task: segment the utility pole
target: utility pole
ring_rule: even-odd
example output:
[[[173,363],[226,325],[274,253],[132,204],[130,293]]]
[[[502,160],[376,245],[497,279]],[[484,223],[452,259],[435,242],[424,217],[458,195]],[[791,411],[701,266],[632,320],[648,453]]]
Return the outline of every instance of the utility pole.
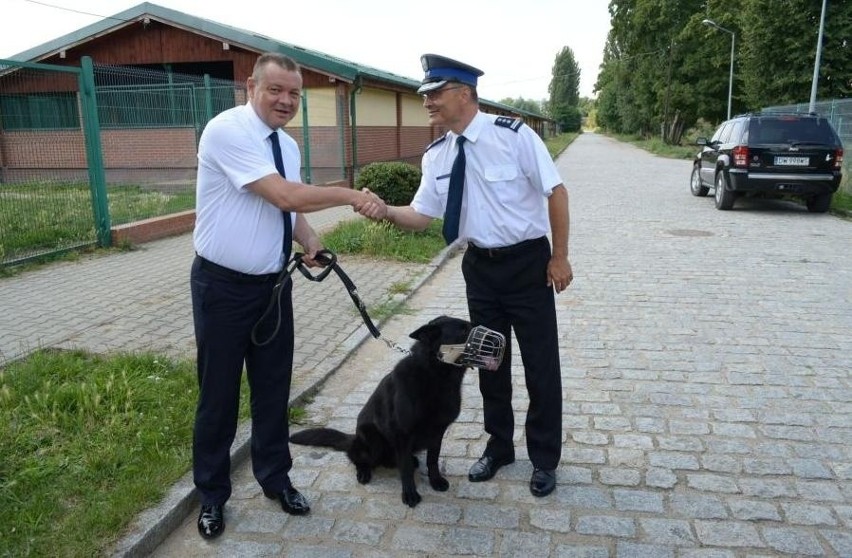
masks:
[[[825,20],[827,0],[823,0],[818,37],[814,68],[808,113],[814,113],[815,109],[817,90],[820,62],[823,38],[824,24]]]

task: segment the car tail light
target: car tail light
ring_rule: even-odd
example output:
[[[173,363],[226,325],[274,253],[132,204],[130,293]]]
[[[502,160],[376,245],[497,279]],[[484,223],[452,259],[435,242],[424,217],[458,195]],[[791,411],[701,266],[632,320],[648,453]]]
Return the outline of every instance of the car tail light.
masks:
[[[732,153],[733,159],[733,167],[746,167],[748,162],[749,150],[747,146],[740,146],[733,147]]]
[[[842,167],[844,151],[843,148],[839,148],[835,150],[835,157],[834,166],[836,169],[840,169]]]

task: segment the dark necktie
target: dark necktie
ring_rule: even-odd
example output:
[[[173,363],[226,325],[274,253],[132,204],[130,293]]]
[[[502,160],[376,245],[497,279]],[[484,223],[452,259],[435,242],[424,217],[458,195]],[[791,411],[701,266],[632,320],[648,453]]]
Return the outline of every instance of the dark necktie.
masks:
[[[282,211],[284,222],[283,251],[284,257],[284,265],[286,266],[289,260],[292,244],[292,225],[290,213],[287,211]],[[277,132],[273,132],[270,136],[272,147],[273,156],[276,168],[281,176],[286,178],[286,175]]]
[[[448,245],[455,241],[458,236],[461,209],[464,185],[466,159],[463,145],[466,140],[465,136],[458,136],[456,141],[458,148],[458,152],[452,166],[449,181],[449,186],[447,203],[444,218],[444,222],[442,231],[445,240]]]

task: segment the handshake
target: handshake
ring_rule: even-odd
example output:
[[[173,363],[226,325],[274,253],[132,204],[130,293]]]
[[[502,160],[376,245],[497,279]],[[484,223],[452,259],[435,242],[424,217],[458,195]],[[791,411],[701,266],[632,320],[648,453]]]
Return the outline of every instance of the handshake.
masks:
[[[366,188],[362,188],[356,202],[352,204],[353,210],[363,216],[375,220],[382,220],[388,217],[388,206],[380,197]]]

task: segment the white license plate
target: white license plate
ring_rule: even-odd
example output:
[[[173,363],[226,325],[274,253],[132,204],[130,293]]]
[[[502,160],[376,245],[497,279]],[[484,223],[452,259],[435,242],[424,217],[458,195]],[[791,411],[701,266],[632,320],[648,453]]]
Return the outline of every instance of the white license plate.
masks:
[[[775,156],[775,166],[807,166],[809,163],[809,159],[810,158],[806,157]]]

